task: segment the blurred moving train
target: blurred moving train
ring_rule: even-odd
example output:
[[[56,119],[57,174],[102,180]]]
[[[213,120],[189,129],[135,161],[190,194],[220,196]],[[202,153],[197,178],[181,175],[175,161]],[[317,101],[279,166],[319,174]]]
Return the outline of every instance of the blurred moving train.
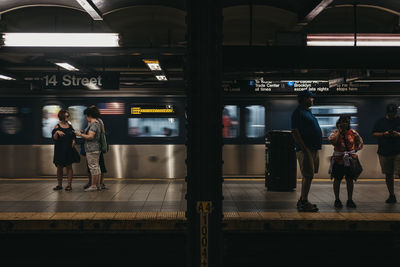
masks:
[[[72,126],[77,130],[84,129],[86,122],[83,115],[84,108],[95,103],[100,109],[107,131],[110,150],[105,156],[108,172],[106,177],[121,178],[182,178],[186,177],[185,116],[185,99],[183,95],[149,97],[139,96],[121,96],[105,93],[99,96],[85,95],[62,96],[58,95],[40,95],[25,97],[1,97],[0,102],[0,178],[14,178],[55,177],[55,168],[52,162],[53,156],[53,148],[50,131],[58,121],[57,114],[62,107],[70,110]],[[263,177],[265,172],[265,135],[269,130],[290,129],[290,117],[297,104],[296,95],[241,97],[227,95],[224,99],[223,122],[224,126],[223,133],[224,138],[223,157],[224,162],[223,171],[225,177]],[[340,114],[348,114],[352,116],[351,126],[356,128],[364,139],[365,145],[363,150],[359,152],[361,162],[364,168],[361,178],[383,178],[378,161],[376,140],[372,137],[372,129],[375,121],[385,115],[385,108],[388,103],[400,103],[400,96],[345,96],[318,96],[312,111],[319,121],[324,134],[324,145],[320,154],[321,164],[317,178],[329,178],[328,171],[329,161],[333,148],[326,139]],[[80,164],[74,164],[75,176],[85,176],[87,171],[83,159]]]

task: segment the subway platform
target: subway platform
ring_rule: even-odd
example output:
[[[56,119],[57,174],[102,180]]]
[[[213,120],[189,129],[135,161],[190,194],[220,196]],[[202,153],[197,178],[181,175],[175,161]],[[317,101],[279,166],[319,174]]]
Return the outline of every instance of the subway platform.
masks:
[[[74,248],[73,256],[63,258],[63,264],[117,264],[131,262],[160,265],[185,266],[186,230],[187,222],[185,217],[186,203],[186,183],[182,180],[121,180],[111,179],[106,181],[108,189],[98,192],[83,192],[84,180],[74,180],[72,192],[52,191],[56,180],[19,180],[1,179],[0,184],[0,235],[2,239],[2,250],[6,252],[0,262],[14,262],[24,264],[37,263],[50,265],[59,260],[60,250],[65,251]],[[224,197],[223,206],[224,261],[227,266],[244,264],[248,266],[260,264],[301,264],[301,258],[311,247],[319,254],[312,257],[311,264],[325,262],[327,257],[332,257],[331,264],[342,264],[341,258],[335,258],[334,250],[352,250],[353,260],[349,263],[380,263],[382,255],[389,261],[394,260],[396,250],[400,248],[400,204],[386,204],[387,190],[383,180],[358,181],[355,186],[354,198],[358,208],[336,210],[333,206],[334,199],[331,181],[314,181],[309,199],[318,205],[320,213],[299,213],[295,208],[300,189],[292,192],[271,192],[266,189],[262,179],[225,180],[223,185]],[[88,252],[92,253],[98,243],[106,253],[95,259],[85,258]],[[344,182],[341,189],[342,202],[346,200],[346,188]],[[17,257],[21,249],[27,252],[28,257]],[[294,257],[288,257],[285,251],[290,252]],[[396,193],[400,189],[396,181]],[[110,255],[120,255],[118,259]],[[303,240],[300,248],[298,241]],[[57,240],[63,240],[61,245]]]
[[[159,179],[147,180],[124,180],[110,179],[106,181],[108,189],[97,192],[83,192],[84,180],[77,180],[73,182],[73,192],[59,191],[53,191],[55,180],[41,180],[27,179],[21,180],[1,179],[0,184],[0,223],[2,231],[6,230],[3,222],[7,222],[8,230],[15,229],[27,230],[36,228],[46,229],[45,222],[49,222],[49,231],[58,224],[54,222],[77,222],[81,221],[90,222],[95,222],[98,229],[100,222],[108,222],[101,227],[128,229],[137,225],[151,229],[182,230],[185,223],[186,195],[186,183],[182,180],[165,180]],[[310,195],[310,201],[318,205],[320,212],[316,213],[299,213],[296,209],[296,202],[299,197],[299,189],[292,192],[274,192],[266,190],[263,179],[233,179],[224,181],[223,194],[224,228],[232,230],[251,230],[273,228],[282,229],[286,224],[280,222],[296,222],[300,228],[305,225],[307,229],[328,230],[332,227],[341,230],[351,225],[347,222],[357,222],[369,229],[370,223],[386,225],[389,231],[400,218],[400,204],[389,204],[383,203],[388,195],[384,181],[380,180],[363,180],[356,183],[353,198],[357,204],[357,209],[347,208],[337,209],[333,207],[334,198],[331,181],[318,180],[313,183]],[[344,204],[347,197],[346,188],[344,182],[341,188],[341,198]],[[81,229],[86,226],[79,224],[69,224],[62,226],[73,229]],[[129,221],[139,221],[148,223],[126,225]],[[124,224],[117,226],[109,222],[119,222]],[[400,187],[396,182],[396,192]],[[315,226],[309,222],[319,222]],[[32,222],[41,221],[35,226]]]

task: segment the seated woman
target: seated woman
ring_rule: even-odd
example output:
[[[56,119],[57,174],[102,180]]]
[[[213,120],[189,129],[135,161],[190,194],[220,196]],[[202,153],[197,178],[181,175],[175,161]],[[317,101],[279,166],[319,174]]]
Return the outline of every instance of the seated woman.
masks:
[[[334,153],[332,157],[330,171],[331,176],[334,180],[333,186],[335,197],[334,207],[341,208],[343,207],[339,197],[341,180],[345,177],[347,185],[348,200],[347,201],[346,206],[352,208],[357,208],[352,198],[354,185],[354,181],[357,177],[353,174],[349,165],[348,157],[358,158],[356,152],[362,149],[363,145],[363,140],[356,130],[350,128],[350,121],[351,117],[348,115],[341,115],[336,124],[337,130],[332,131],[328,139],[334,147]]]

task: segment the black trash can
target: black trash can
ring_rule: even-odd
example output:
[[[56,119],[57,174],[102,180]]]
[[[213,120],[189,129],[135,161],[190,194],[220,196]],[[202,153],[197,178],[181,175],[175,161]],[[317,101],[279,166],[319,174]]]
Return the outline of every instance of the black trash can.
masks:
[[[290,131],[278,130],[268,132],[266,139],[266,167],[265,184],[268,190],[273,191],[293,191],[296,187],[296,177],[297,165],[294,141]]]

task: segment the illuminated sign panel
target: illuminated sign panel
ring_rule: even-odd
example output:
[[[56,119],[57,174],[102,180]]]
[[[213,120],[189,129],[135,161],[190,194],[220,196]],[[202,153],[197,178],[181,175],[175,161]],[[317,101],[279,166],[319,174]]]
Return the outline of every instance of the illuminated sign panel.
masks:
[[[164,114],[175,114],[175,107],[172,105],[157,106],[151,105],[135,105],[131,106],[131,115],[141,115],[150,114],[148,115],[157,114],[157,115]]]

